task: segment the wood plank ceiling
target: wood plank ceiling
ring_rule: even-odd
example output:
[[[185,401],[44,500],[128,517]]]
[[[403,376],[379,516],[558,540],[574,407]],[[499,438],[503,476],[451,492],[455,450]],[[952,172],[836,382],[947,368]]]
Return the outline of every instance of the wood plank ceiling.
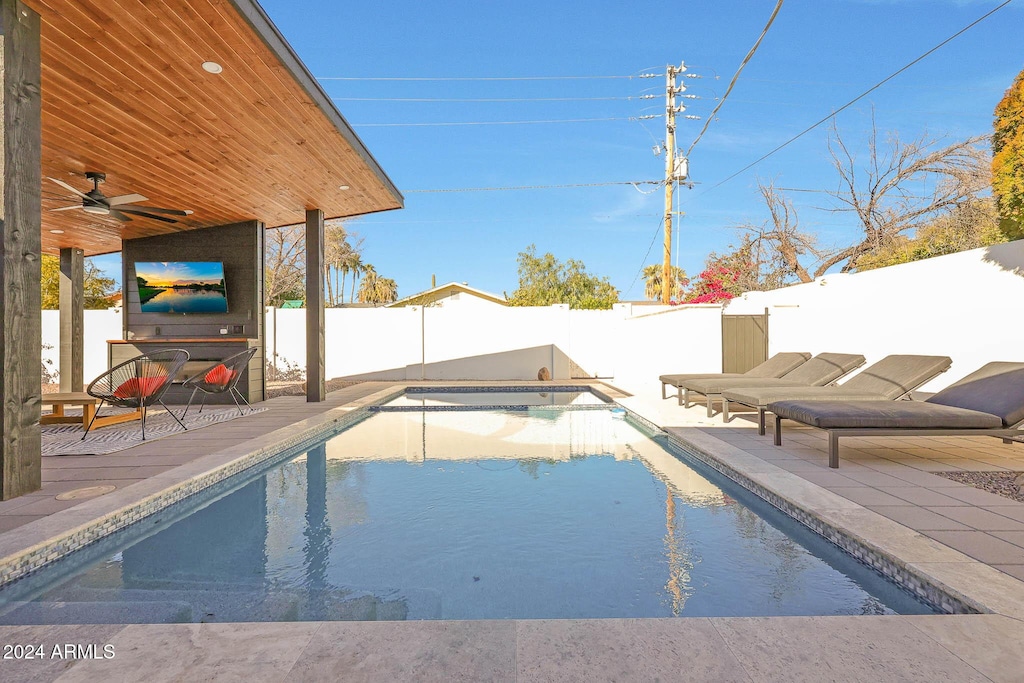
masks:
[[[328,218],[352,216],[402,207],[401,195],[251,0],[24,0],[41,15],[42,87],[43,252],[53,253],[63,247],[83,248],[87,256],[121,250],[121,240],[256,219],[271,227],[302,223],[305,209],[321,208]],[[100,190],[108,197],[138,192],[148,198],[136,204],[192,211],[176,225],[134,215],[129,223],[75,209],[55,212],[55,208],[82,203],[81,199],[46,178],[57,178],[84,192],[93,187],[84,175],[91,170],[107,174]],[[201,65],[210,60],[223,66],[222,74],[208,73]]]

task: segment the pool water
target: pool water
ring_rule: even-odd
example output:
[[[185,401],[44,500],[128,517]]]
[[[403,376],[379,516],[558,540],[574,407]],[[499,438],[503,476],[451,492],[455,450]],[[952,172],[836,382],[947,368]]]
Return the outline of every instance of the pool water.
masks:
[[[129,623],[324,620],[563,618],[931,613],[930,608],[734,484],[675,453],[628,421],[621,410],[532,409],[525,411],[381,412],[311,449],[237,482],[228,490],[176,506],[0,591],[0,623]]]
[[[605,401],[589,391],[581,390],[569,391],[565,390],[545,391],[439,391],[408,392],[384,404],[382,408],[386,409],[394,407],[410,408],[451,407],[481,407],[517,405],[536,406],[560,406],[609,405]]]

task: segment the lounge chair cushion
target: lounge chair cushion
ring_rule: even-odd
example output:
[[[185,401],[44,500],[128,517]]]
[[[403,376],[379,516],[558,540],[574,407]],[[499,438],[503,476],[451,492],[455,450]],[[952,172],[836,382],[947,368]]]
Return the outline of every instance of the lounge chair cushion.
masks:
[[[1024,363],[1014,362],[991,362],[926,400],[927,403],[980,411],[998,416],[1005,427],[1011,427],[1024,420]]]
[[[682,387],[705,395],[714,394],[720,394],[724,391],[735,388],[773,386],[808,386],[805,384],[793,381],[788,381],[782,378],[759,378],[737,377],[717,378],[687,380],[681,383]]]
[[[803,363],[793,370],[780,378],[722,378],[689,380],[682,383],[684,388],[703,394],[720,394],[725,390],[748,387],[807,386],[820,386],[828,384],[863,364],[865,359],[860,355],[823,353]]]
[[[699,373],[662,375],[659,379],[663,383],[678,386],[683,382],[690,380],[742,377],[777,378],[791,371],[805,362],[810,358],[810,354],[803,352],[783,352],[775,355],[744,373]]]
[[[791,419],[822,429],[863,428],[896,429],[996,429],[1005,426],[999,417],[988,413],[926,402],[881,400],[877,401],[814,401],[786,400],[768,404],[768,409],[779,417]]]
[[[728,378],[743,377],[744,373],[697,373],[693,374],[681,374],[661,375],[659,379],[662,383],[675,386],[680,386],[684,382],[692,380],[703,380],[719,378]]]
[[[844,401],[861,400],[883,400],[889,397],[877,393],[861,392],[845,390],[841,387],[817,387],[798,386],[788,387],[773,386],[769,387],[744,387],[729,389],[722,392],[723,397],[728,400],[750,406],[762,407],[776,401],[795,400],[840,400]]]
[[[907,355],[890,355],[866,368],[842,384],[839,388],[845,391],[876,394],[881,398],[897,399],[949,369],[952,363],[952,358],[945,356]]]
[[[855,354],[821,353],[782,377],[785,381],[800,385],[815,386],[824,386],[840,378],[864,364],[866,359],[863,355]]]
[[[732,388],[722,393],[726,399],[752,406],[762,407],[775,401],[828,399],[841,400],[895,400],[946,370],[951,364],[950,357],[893,355],[886,357],[867,368],[840,386],[820,387],[764,387]]]

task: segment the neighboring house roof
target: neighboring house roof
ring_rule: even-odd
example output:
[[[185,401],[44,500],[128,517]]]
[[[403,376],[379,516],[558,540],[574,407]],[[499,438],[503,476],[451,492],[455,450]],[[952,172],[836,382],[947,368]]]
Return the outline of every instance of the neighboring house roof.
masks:
[[[304,307],[304,301],[300,299],[301,300],[286,300],[281,303],[280,308],[285,309],[298,309]]]
[[[464,283],[451,282],[407,297],[387,305],[386,307],[399,307],[428,304],[448,297],[455,293],[465,293],[496,304],[509,305],[504,297],[471,287]]]

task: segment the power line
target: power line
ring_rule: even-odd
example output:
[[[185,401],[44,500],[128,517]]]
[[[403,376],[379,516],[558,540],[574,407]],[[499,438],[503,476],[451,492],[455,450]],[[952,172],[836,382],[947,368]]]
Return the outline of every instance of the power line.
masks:
[[[643,271],[648,258],[659,235],[662,231],[663,226],[661,217],[659,217],[658,224],[647,251],[635,276],[629,287],[625,291],[626,295],[632,290]]]
[[[331,99],[337,101],[363,101],[386,102],[413,102],[417,103],[432,102],[461,103],[500,103],[523,102],[560,102],[583,101],[627,101],[647,99],[655,99],[655,95],[639,95],[637,96],[583,97],[533,98],[412,98],[332,97]]]
[[[838,114],[911,67],[924,59],[1012,2],[1014,0],[1005,0],[1005,1],[927,51],[860,94],[828,115],[824,117],[753,162],[702,192],[701,196],[717,188],[755,166],[817,127],[833,118]]]
[[[350,124],[354,127],[415,127],[499,125],[543,124],[593,122],[624,121],[635,121],[643,119],[652,119],[664,116],[663,114],[652,114],[636,117],[616,117],[594,118],[562,119],[532,120],[502,121],[437,122],[414,122],[392,123],[358,123]]]
[[[736,83],[743,69],[753,56],[773,23],[783,4],[784,0],[778,0],[776,5],[764,28],[752,47],[742,61],[723,95],[709,116],[706,117],[704,125],[699,133],[683,156],[688,157],[693,149],[707,130],[715,116],[725,102]]]
[[[558,189],[628,185],[636,187],[643,185],[660,185],[665,181],[657,180],[643,180],[639,181],[621,181],[586,183],[570,184],[489,187],[432,189],[424,189],[402,190],[403,194],[422,193],[443,193],[466,192],[501,191],[537,190],[542,189]]]
[[[621,79],[628,80],[653,78],[664,74],[644,73],[639,75],[617,76],[541,76],[519,77],[318,77],[317,80],[324,81],[404,81],[408,82],[435,81],[540,81],[563,80],[606,80]]]

